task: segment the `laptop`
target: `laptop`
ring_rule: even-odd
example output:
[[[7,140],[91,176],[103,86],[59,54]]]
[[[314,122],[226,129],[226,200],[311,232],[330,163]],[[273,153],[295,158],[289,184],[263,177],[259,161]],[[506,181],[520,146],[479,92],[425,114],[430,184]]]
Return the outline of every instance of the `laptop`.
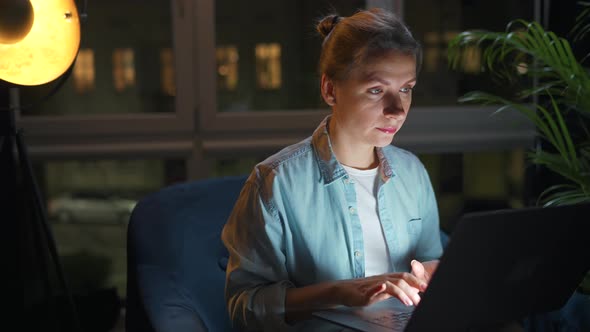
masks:
[[[465,214],[457,224],[427,290],[422,295],[420,304],[415,307],[407,307],[394,298],[365,307],[341,307],[314,312],[314,316],[358,331],[452,331],[493,329],[510,322],[516,322],[530,315],[559,309],[566,303],[590,269],[590,204],[541,208],[537,207]]]

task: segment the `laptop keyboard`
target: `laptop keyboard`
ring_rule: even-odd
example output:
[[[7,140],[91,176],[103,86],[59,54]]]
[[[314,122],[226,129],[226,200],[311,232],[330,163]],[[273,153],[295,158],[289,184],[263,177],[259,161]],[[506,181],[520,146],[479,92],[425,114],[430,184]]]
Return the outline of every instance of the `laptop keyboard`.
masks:
[[[407,324],[413,312],[398,312],[384,311],[376,316],[371,318],[365,319],[368,321],[375,324],[394,330],[403,330]]]

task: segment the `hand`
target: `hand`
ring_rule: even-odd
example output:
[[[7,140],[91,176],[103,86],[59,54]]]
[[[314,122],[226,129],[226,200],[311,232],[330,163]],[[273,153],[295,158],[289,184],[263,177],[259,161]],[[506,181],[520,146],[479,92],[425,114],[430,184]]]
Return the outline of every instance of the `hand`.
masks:
[[[338,302],[348,306],[366,306],[392,297],[396,297],[403,303],[407,305],[417,305],[420,301],[419,291],[424,291],[427,285],[415,276],[409,273],[391,273],[365,278],[341,281],[336,283],[336,289],[337,295],[340,300]]]
[[[430,261],[424,262],[420,262],[416,260],[411,260],[411,274],[427,285],[428,285],[438,265],[439,261],[437,260]]]

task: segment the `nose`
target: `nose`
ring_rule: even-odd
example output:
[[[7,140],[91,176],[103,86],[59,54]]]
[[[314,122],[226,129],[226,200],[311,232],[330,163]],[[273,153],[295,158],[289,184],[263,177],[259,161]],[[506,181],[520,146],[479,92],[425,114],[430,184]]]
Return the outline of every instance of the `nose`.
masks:
[[[390,117],[398,117],[405,116],[405,112],[401,98],[399,94],[390,94],[384,99],[383,112],[385,116]]]

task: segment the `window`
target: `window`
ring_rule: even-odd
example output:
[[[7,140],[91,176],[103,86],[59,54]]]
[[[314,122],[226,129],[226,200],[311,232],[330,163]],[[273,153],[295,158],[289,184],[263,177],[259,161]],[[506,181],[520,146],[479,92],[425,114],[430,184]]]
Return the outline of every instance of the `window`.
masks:
[[[216,49],[217,73],[218,89],[231,91],[236,89],[238,82],[238,67],[239,57],[237,48],[231,44],[226,46],[218,46]]]
[[[176,96],[176,89],[174,69],[174,61],[172,49],[167,48],[160,51],[160,55],[161,67],[161,87],[163,95],[172,96]]]
[[[95,76],[94,57],[94,53],[92,49],[80,49],[73,70],[74,85],[75,91],[79,94],[83,94],[94,90],[95,86]]]
[[[128,48],[124,48],[122,49],[115,49],[113,53],[113,83],[114,87],[117,92],[122,92],[126,90],[135,86],[135,66],[134,53],[132,49]]]
[[[198,5],[204,7],[199,11],[214,10],[215,17],[214,28],[217,67],[217,84],[215,112],[230,113],[237,113],[265,111],[287,111],[298,110],[319,111],[327,109],[319,94],[319,77],[317,73],[317,62],[322,41],[316,31],[314,23],[317,18],[333,11],[337,11],[342,15],[351,15],[355,10],[367,6],[365,1],[344,1],[338,2],[323,0],[237,2],[229,0],[217,0],[210,3],[213,8],[202,2]],[[238,57],[231,54],[239,54],[239,68],[237,65]],[[235,84],[231,84],[234,78],[239,81]],[[203,31],[203,37],[209,32]]]
[[[211,176],[214,177],[232,176],[243,175],[249,174],[259,162],[260,162],[267,158],[264,156],[258,156],[256,157],[230,158],[221,158],[215,160],[215,164],[213,168]]]
[[[257,44],[255,48],[256,62],[257,83],[260,88],[269,90],[278,89],[281,87],[281,46],[277,43],[270,43],[268,44]]]
[[[479,50],[474,48],[466,50],[469,59],[461,65],[466,72],[462,73],[450,70],[446,58],[447,43],[460,31],[471,29],[504,30],[509,21],[518,18],[533,19],[534,0],[518,1],[501,0],[492,2],[451,0],[447,1],[425,0],[404,1],[404,19],[410,27],[414,35],[424,44],[424,65],[414,92],[413,101],[414,107],[427,106],[458,105],[457,99],[468,91],[475,90],[486,90],[505,95],[510,95],[510,87],[501,87],[496,85],[487,74],[481,74]]]
[[[167,113],[175,113],[176,95],[172,92],[169,82],[166,90],[162,89],[163,79],[170,81],[170,76],[174,74],[174,68],[169,66],[165,75],[161,74],[161,49],[172,49],[173,42],[171,1],[152,1],[141,3],[131,0],[120,1],[89,1],[87,6],[88,20],[81,22],[81,40],[80,51],[70,78],[64,77],[63,85],[59,87],[60,79],[40,86],[22,87],[20,91],[22,105],[33,105],[22,109],[23,116],[54,117],[89,116],[102,115],[106,116],[126,114]],[[54,122],[53,127],[59,132],[67,132],[68,128],[58,128]],[[80,128],[80,123],[76,123],[73,128]]]
[[[75,294],[85,294],[104,288],[116,287],[118,295],[124,297],[126,293],[126,243],[127,227],[132,209],[141,198],[165,186],[186,180],[186,167],[184,162],[179,160],[136,159],[128,160],[102,160],[71,160],[46,162],[35,165],[37,179],[45,179],[40,184],[42,190],[45,194],[48,217],[58,248],[64,270]]]
[[[419,156],[429,173],[435,192],[439,209],[441,227],[450,233],[461,214],[472,212],[508,208],[517,208],[529,204],[525,186],[526,155],[524,149],[518,148],[509,150],[494,150],[473,152],[451,153],[421,154]]]
[[[481,48],[470,46],[472,47],[467,47],[464,51],[463,62],[461,65],[463,71],[470,74],[477,74],[481,72]]]
[[[210,149],[248,149],[260,151],[260,143],[266,136],[265,150],[276,150],[284,143],[293,143],[309,135],[329,110],[320,96],[317,64],[322,42],[314,29],[316,20],[326,14],[336,12],[343,16],[350,16],[359,8],[374,5],[396,10],[411,27],[415,36],[425,45],[425,64],[414,91],[412,114],[398,140],[400,146],[419,151],[457,151],[463,149],[480,149],[527,145],[532,143],[533,131],[528,122],[513,114],[489,119],[495,107],[483,108],[471,105],[458,105],[457,99],[468,91],[475,89],[489,90],[503,94],[512,92],[508,87],[498,87],[485,75],[479,75],[480,57],[477,50],[468,50],[470,56],[464,65],[468,73],[455,72],[447,68],[446,47],[450,39],[460,31],[471,28],[503,29],[511,18],[531,18],[533,11],[533,1],[515,2],[503,0],[493,5],[477,2],[464,3],[459,0],[442,3],[431,0],[409,1],[355,1],[332,4],[322,1],[268,2],[241,4],[221,0],[197,2],[198,13],[215,13],[215,20],[203,19],[197,21],[197,42],[200,46],[198,87],[202,106],[199,111],[205,156],[219,152]],[[226,90],[226,78],[208,65],[220,57],[213,50],[233,44],[239,52],[238,81],[234,90]],[[280,44],[280,60],[277,51],[270,52],[270,44]],[[219,81],[214,91],[209,84],[214,78]],[[271,56],[276,58],[276,65],[272,65]],[[213,41],[210,33],[211,29],[215,32]]]

